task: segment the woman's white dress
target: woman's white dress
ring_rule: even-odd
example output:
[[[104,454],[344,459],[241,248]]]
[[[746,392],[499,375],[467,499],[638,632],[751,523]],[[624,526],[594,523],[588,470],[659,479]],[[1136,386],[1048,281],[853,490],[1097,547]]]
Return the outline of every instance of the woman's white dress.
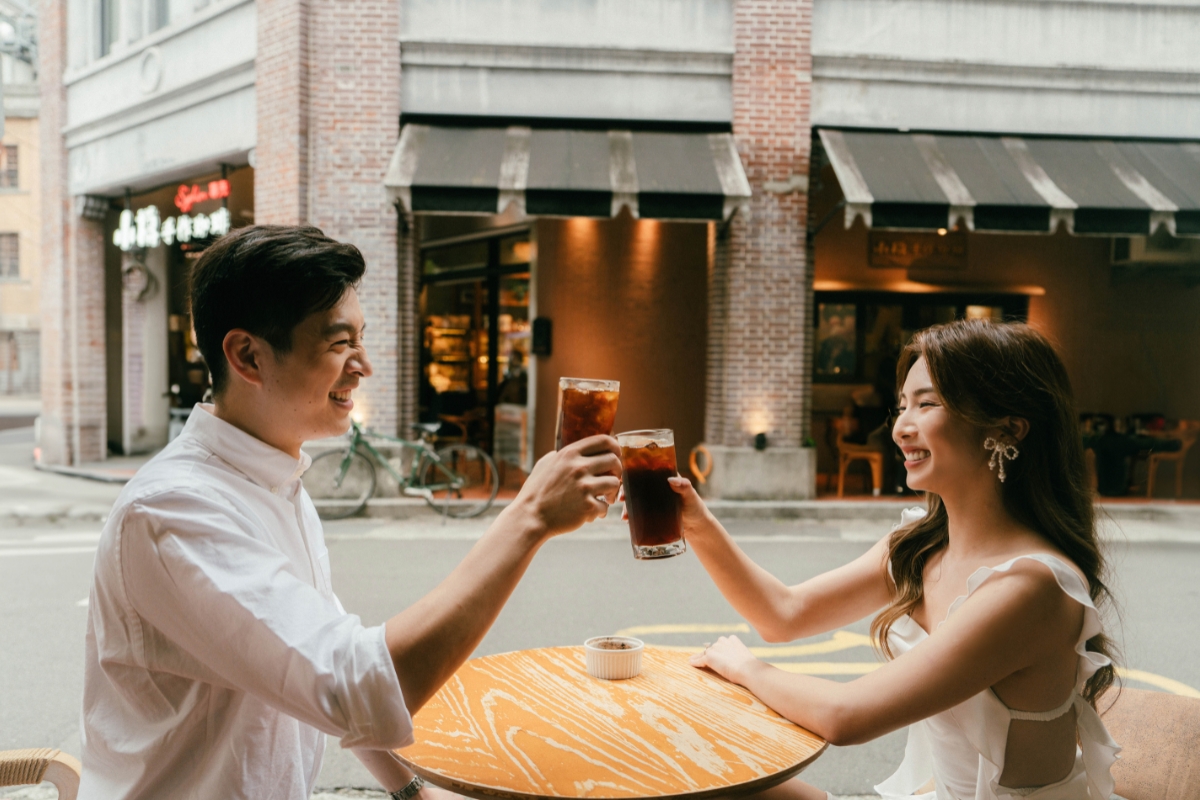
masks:
[[[1083,628],[1075,649],[1079,656],[1075,691],[1066,704],[1055,711],[1032,715],[1009,710],[990,688],[956,706],[910,726],[904,760],[896,773],[875,788],[884,800],[996,800],[1013,797],[1026,797],[1041,800],[1109,800],[1115,786],[1110,770],[1121,748],[1112,739],[1096,711],[1079,695],[1087,681],[1097,670],[1112,663],[1108,657],[1086,650],[1086,641],[1101,632],[1101,622],[1083,581],[1074,570],[1052,555],[1037,554],[1020,556],[995,567],[981,567],[968,580],[966,593],[953,602],[946,616],[952,615],[978,587],[995,574],[1007,572],[1018,560],[1033,559],[1049,567],[1063,591],[1085,608]],[[1074,768],[1064,780],[1033,790],[1012,790],[1000,785],[1011,718],[1053,719],[1074,707],[1079,741]],[[920,644],[929,635],[907,615],[893,624],[888,640],[897,657]],[[936,791],[917,794],[933,777]],[[905,523],[917,516],[906,511]]]

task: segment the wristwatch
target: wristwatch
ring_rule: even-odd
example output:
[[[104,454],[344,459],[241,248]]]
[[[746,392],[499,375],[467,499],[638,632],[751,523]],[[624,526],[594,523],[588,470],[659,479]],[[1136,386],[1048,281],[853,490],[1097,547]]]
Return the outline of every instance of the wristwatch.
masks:
[[[391,800],[411,800],[426,784],[420,776],[414,776],[412,780],[403,788],[390,793]]]

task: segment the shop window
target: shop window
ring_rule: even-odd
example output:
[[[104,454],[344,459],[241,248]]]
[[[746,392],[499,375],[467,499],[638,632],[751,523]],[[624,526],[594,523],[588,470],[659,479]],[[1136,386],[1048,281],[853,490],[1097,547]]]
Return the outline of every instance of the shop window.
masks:
[[[119,32],[119,0],[99,0],[99,23],[98,27],[99,33],[99,56],[103,57],[108,55],[118,40]]]
[[[150,31],[156,31],[165,27],[170,23],[170,0],[150,0]]]
[[[0,150],[0,188],[19,188],[19,176],[18,145],[4,145]]]
[[[815,296],[816,335],[814,351],[814,378],[815,382],[871,384],[883,397],[892,393],[897,359],[902,348],[921,329],[959,319],[986,319],[996,321],[1025,321],[1029,299],[1022,295],[994,294],[924,294],[865,292],[817,292]]]
[[[847,376],[857,374],[857,334],[856,330],[857,306],[851,303],[817,303],[819,319],[816,346],[816,374],[825,377]]]
[[[0,237],[0,280],[15,280],[20,278],[19,235],[15,233],[2,233]]]
[[[996,321],[1002,321],[1004,317],[1004,309],[999,306],[975,305],[966,306],[965,315],[966,319],[980,319]]]
[[[528,231],[498,235],[479,232],[422,244],[422,369],[419,405],[422,420],[444,422],[441,436],[465,439],[522,466],[524,458],[497,452],[495,442],[512,440],[510,427],[521,428],[524,422],[512,416],[528,403],[527,369],[531,342],[531,321],[529,316],[531,244]]]

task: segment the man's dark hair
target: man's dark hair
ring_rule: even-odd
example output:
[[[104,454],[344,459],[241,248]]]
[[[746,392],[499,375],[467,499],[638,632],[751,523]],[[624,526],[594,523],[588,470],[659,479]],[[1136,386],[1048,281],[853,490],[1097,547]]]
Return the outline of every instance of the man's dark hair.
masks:
[[[356,287],[365,271],[365,261],[356,246],[335,241],[315,227],[262,225],[242,228],[224,236],[207,249],[193,267],[190,276],[190,305],[197,344],[210,370],[214,394],[221,394],[228,379],[228,365],[223,352],[223,340],[230,330],[241,329],[265,339],[277,354],[291,352],[293,330],[309,315],[334,308],[348,289]]]

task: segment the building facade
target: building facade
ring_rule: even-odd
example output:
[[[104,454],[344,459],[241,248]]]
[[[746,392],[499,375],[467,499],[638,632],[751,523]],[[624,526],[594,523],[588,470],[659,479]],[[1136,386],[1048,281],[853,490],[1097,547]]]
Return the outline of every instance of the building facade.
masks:
[[[563,376],[620,379],[619,428],[675,427],[681,453],[705,443],[713,468],[707,489],[716,496],[807,497],[834,470],[830,419],[884,389],[888,360],[916,327],[960,316],[1024,317],[1056,337],[1087,411],[1198,418],[1191,279],[1199,8],[1188,3],[1023,0],[72,0],[42,17],[47,167],[43,457],[63,463],[156,447],[206,378],[187,339],[186,266],[219,225],[308,222],[362,249],[370,266],[361,291],[376,376],[364,386],[358,407],[375,429],[403,433],[417,419],[438,419],[520,470],[552,446],[558,381]],[[208,237],[166,243],[166,221],[205,215]],[[206,196],[192,213],[174,202]]]
[[[21,1],[7,0],[0,2],[0,94],[3,98],[3,136],[0,142],[0,395],[36,395],[40,388],[40,249],[39,102],[36,72],[35,10]]]

